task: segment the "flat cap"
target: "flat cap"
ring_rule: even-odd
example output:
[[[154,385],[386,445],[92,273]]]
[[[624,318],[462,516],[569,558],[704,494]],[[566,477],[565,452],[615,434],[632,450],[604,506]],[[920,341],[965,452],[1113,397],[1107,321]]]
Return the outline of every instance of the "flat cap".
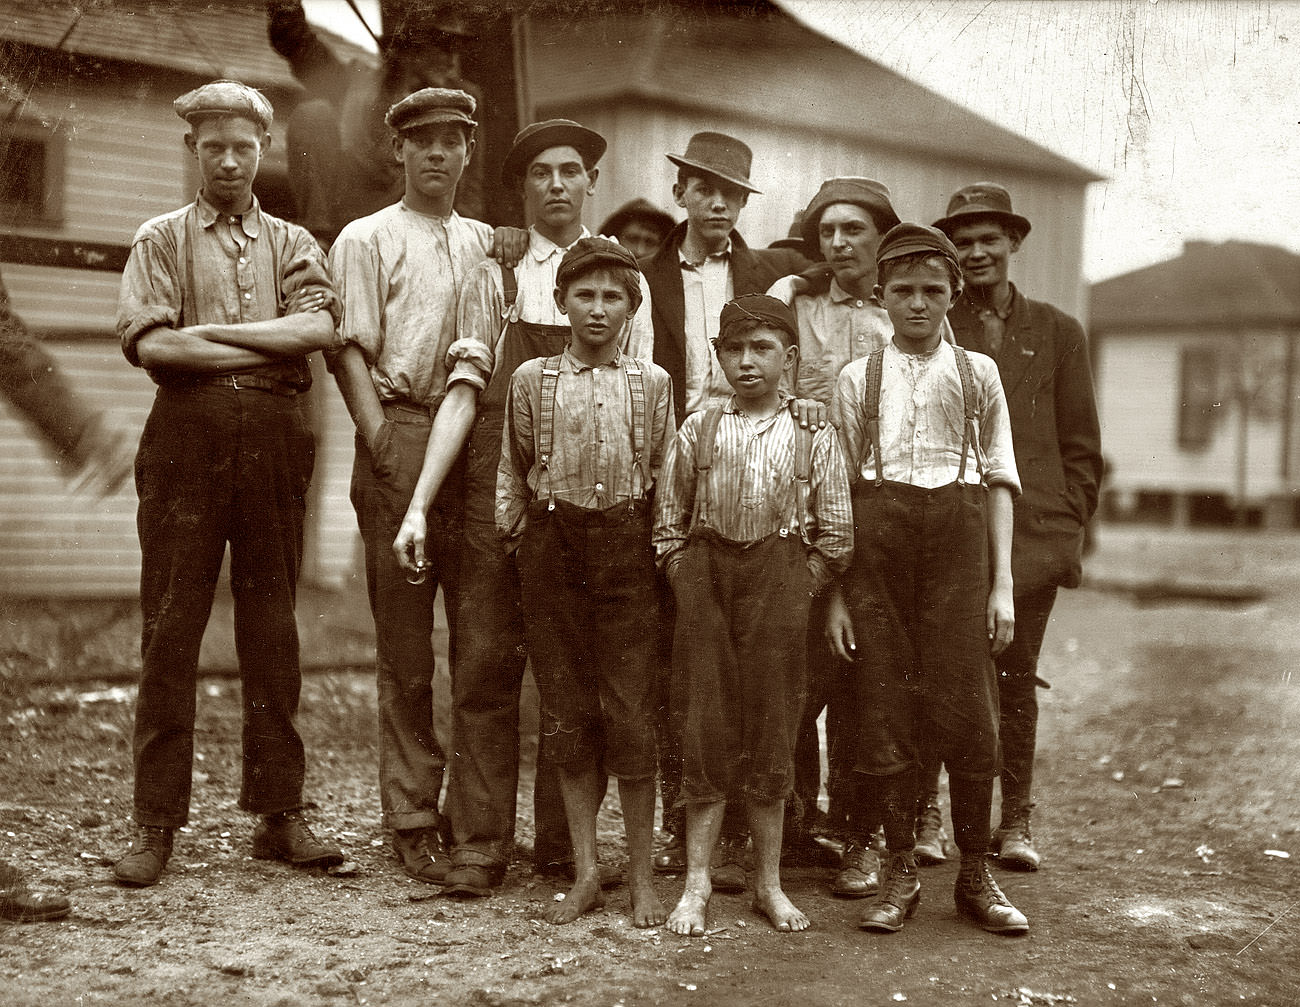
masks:
[[[951,261],[956,268],[960,268],[957,250],[947,235],[937,228],[918,223],[905,222],[897,225],[888,231],[882,239],[876,253],[876,260],[878,264],[887,260],[918,253],[929,253],[942,255]]]
[[[561,284],[580,271],[598,265],[619,268],[629,268],[639,272],[637,261],[630,251],[614,241],[598,237],[584,237],[575,242],[564,255],[558,268],[556,276],[556,284]]]
[[[994,219],[1018,232],[1022,238],[1029,234],[1031,227],[1029,220],[1013,211],[1010,194],[1006,188],[996,183],[988,182],[979,182],[961,188],[950,198],[945,217],[935,221],[935,226],[949,234],[957,227],[981,219]]]
[[[528,166],[537,155],[550,148],[562,146],[572,146],[581,156],[585,167],[590,168],[595,165],[606,150],[606,140],[602,135],[574,121],[566,119],[551,119],[527,125],[517,133],[501,167],[501,181],[507,187],[512,186],[523,176]]]
[[[426,87],[404,97],[389,108],[385,116],[385,123],[393,130],[399,132],[434,123],[462,123],[473,127],[478,125],[473,117],[476,110],[476,99],[464,90],[435,87]]]
[[[269,130],[273,117],[273,110],[269,101],[261,92],[238,81],[222,79],[203,85],[188,92],[175,99],[173,106],[177,114],[188,122],[199,116],[210,115],[237,115],[257,123],[263,131]]]
[[[788,337],[787,346],[797,339],[797,324],[792,310],[781,300],[765,294],[752,293],[739,296],[724,305],[720,314],[719,341],[725,338],[734,326],[747,320],[756,320],[785,332]]]
[[[839,203],[855,204],[868,212],[877,228],[882,234],[901,222],[892,205],[890,191],[885,184],[865,177],[836,177],[824,181],[801,216],[801,229],[804,240],[810,248],[817,249],[820,217],[829,206]]]

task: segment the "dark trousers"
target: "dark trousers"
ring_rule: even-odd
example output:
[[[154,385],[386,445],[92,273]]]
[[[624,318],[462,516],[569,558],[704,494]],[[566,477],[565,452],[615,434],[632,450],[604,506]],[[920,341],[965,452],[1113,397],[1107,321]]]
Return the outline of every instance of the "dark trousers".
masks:
[[[683,769],[682,800],[688,804],[726,800],[739,808],[744,801],[767,802],[785,799],[792,791],[794,746],[806,691],[804,647],[812,582],[802,541],[773,535],[757,543],[732,544],[707,531],[693,533],[673,574],[678,610],[674,653],[678,686],[684,690]]]
[[[449,623],[448,657],[454,674],[456,663],[455,601],[460,552],[462,476],[459,466],[452,470],[427,514],[426,558],[433,564],[423,585],[410,584],[393,551],[393,544],[420,474],[431,425],[426,409],[389,404],[374,455],[358,435],[350,494],[363,540],[368,597],[375,624],[380,757],[380,795],[384,826],[398,830],[442,826],[439,803],[447,759],[434,730],[433,683],[436,668],[433,638],[435,594],[441,584]]]
[[[518,558],[530,658],[541,696],[541,732],[550,745],[557,765],[576,771],[592,767],[622,780],[653,780],[655,773],[655,743],[652,707],[657,649],[656,575],[648,504],[620,505],[604,510],[588,510],[558,501],[552,510],[542,501],[531,504]]]
[[[302,552],[306,493],[314,462],[314,440],[302,400],[258,390],[208,386],[189,389],[160,388],[143,432],[136,461],[139,536],[141,545],[142,668],[134,729],[135,817],[140,825],[177,827],[187,822],[191,787],[198,656],[228,542],[235,639],[243,693],[241,808],[261,815],[300,807],[305,768],[304,747],[294,724],[301,689],[294,591]]]
[[[1000,700],[1000,738],[1002,755],[1001,788],[1004,817],[1032,809],[1032,783],[1038,714],[1037,683],[1038,660],[1044,636],[1057,593],[1055,585],[1015,595],[1015,633],[1012,643],[995,659]]]

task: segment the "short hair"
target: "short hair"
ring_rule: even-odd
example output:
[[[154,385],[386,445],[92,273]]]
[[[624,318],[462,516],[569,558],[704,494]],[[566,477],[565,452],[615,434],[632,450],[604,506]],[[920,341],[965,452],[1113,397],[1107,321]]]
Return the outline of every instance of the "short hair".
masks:
[[[608,260],[595,259],[588,263],[580,265],[557,279],[557,290],[560,301],[565,298],[570,287],[578,281],[596,272],[604,271],[624,288],[635,310],[640,307],[642,296],[640,283],[642,274],[639,270],[628,266],[615,265]]]
[[[796,344],[796,336],[773,322],[763,318],[755,317],[750,317],[738,320],[729,325],[714,341],[715,345],[715,352],[720,349],[725,340],[733,336],[742,336],[747,335],[760,328],[770,330],[778,334],[783,344],[787,348]]]
[[[685,190],[691,178],[697,178],[706,183],[718,184],[738,190],[747,200],[750,193],[744,186],[706,170],[687,166],[679,166],[677,174],[677,184]]]
[[[925,250],[881,260],[877,265],[877,284],[883,288],[896,273],[923,265],[941,264],[948,277],[954,296],[963,290],[961,268],[946,255],[936,251]]]

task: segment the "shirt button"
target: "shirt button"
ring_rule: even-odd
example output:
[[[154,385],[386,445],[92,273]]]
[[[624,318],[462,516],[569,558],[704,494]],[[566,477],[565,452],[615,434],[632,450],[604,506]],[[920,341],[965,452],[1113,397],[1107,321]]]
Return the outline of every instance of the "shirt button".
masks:
[[[233,225],[234,224],[238,223],[238,218],[234,216],[230,216],[229,223]]]
[[[244,296],[243,294],[245,300],[251,300],[251,293],[244,293]]]
[[[245,257],[240,257],[238,260],[239,264],[246,264],[246,260],[247,261]]]
[[[603,483],[597,482],[595,485],[595,489],[599,492],[603,492],[604,488]]]
[[[864,302],[861,300],[857,300],[856,299],[855,306],[860,308],[864,306]]]

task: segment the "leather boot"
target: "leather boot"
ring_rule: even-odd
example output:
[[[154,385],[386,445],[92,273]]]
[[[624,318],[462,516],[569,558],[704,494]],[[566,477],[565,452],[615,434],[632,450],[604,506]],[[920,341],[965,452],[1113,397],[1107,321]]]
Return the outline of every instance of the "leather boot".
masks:
[[[958,911],[972,919],[982,928],[992,933],[1015,935],[1027,933],[1029,928],[1027,917],[1013,906],[994,880],[985,857],[971,857],[963,856],[956,883],[954,897]]]
[[[137,838],[131,849],[114,865],[114,878],[120,884],[133,887],[146,887],[156,884],[172,852],[174,830],[168,827],[140,826]]]
[[[902,929],[905,920],[913,915],[920,900],[920,883],[914,854],[910,851],[891,854],[879,892],[867,907],[859,923],[861,929],[878,932],[896,932]]]

